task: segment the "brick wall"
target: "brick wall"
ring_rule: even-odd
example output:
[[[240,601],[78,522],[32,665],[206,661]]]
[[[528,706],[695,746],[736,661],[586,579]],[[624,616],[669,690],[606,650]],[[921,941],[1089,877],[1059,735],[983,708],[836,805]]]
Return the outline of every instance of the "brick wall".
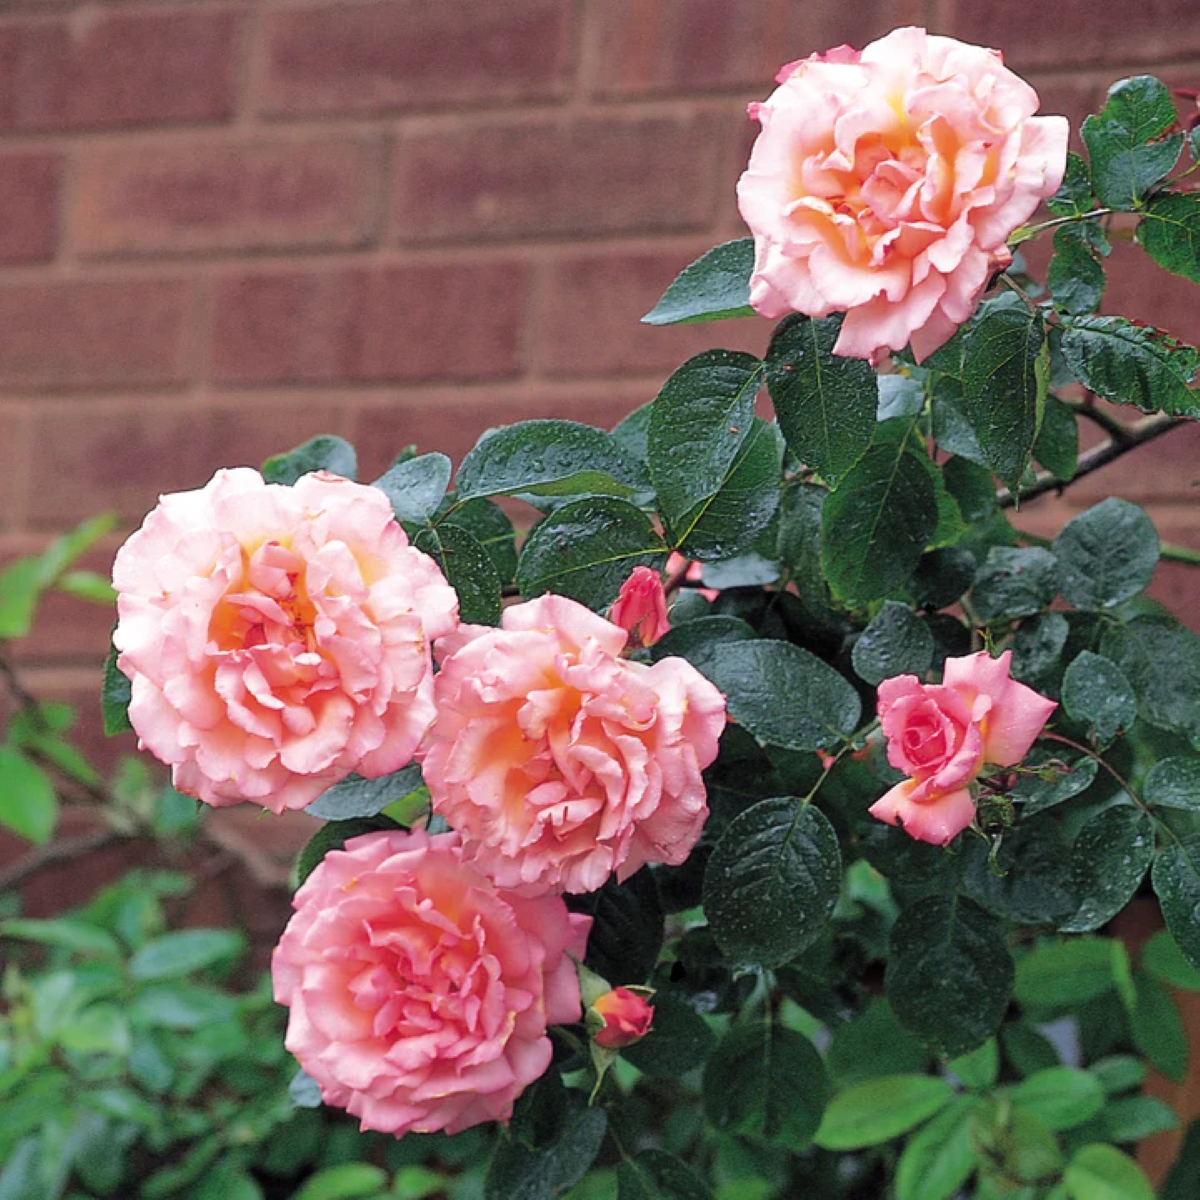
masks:
[[[565,415],[606,426],[653,395],[668,371],[690,353],[717,343],[762,350],[767,323],[655,331],[636,323],[675,272],[704,248],[741,232],[732,193],[751,138],[744,102],[764,94],[779,63],[845,41],[860,44],[902,22],[996,45],[1041,90],[1045,108],[1080,119],[1119,75],[1152,68],[1176,84],[1200,80],[1200,27],[1193,0],[1058,0],[1051,13],[1029,0],[452,0],[111,2],[9,0],[0,9],[0,554],[15,554],[98,509],[117,509],[128,528],[162,491],[201,485],[219,464],[251,463],[324,430],[356,440],[368,479],[407,441],[459,457],[487,425],[526,416]],[[56,598],[20,655],[41,692],[91,699],[109,616]],[[1200,439],[1186,432],[1130,458],[1115,475],[1117,491],[1154,507],[1168,538],[1200,545],[1190,491]],[[1200,336],[1195,292],[1118,250],[1114,300],[1186,336]],[[1158,586],[1197,618],[1194,575],[1167,567]],[[1023,518],[1045,529],[1061,518],[1043,503]],[[1064,505],[1090,503],[1097,490],[1080,488]]]

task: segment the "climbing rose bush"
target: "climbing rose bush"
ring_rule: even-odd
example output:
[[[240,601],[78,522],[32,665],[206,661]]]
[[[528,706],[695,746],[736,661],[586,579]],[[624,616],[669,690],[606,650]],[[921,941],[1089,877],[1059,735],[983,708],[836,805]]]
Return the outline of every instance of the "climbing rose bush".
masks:
[[[132,682],[129,718],[143,746],[171,767],[176,788],[216,807],[252,799],[276,812],[304,807],[351,772],[374,778],[408,764],[434,716],[431,642],[457,627],[458,598],[431,557],[411,547],[383,492],[324,472],[305,475],[292,487],[266,483],[257,471],[243,468],[220,471],[200,490],[166,495],[119,551],[112,570],[120,617],[113,638],[119,668]]]
[[[776,78],[780,86],[766,101],[749,106],[762,127],[738,187],[739,208],[756,241],[749,302],[764,316],[778,318],[792,311],[815,317],[846,313],[834,353],[877,361],[909,344],[918,363],[944,343],[971,314],[992,273],[1012,259],[1005,241],[1063,181],[1069,124],[1061,116],[1035,117],[1039,99],[1033,89],[1005,67],[998,52],[904,27],[856,52],[845,46],[786,65]]]
[[[276,1000],[290,1007],[286,1045],[321,1088],[323,1099],[358,1116],[363,1127],[391,1133],[457,1131],[484,1121],[508,1120],[515,1098],[549,1067],[552,1050],[546,1026],[578,1021],[582,1014],[579,985],[572,957],[582,958],[591,918],[569,912],[560,897],[524,898],[498,886],[464,858],[458,834],[399,831],[362,834],[326,855],[294,896],[295,912],[273,953],[272,968]]]
[[[685,660],[670,656],[650,665],[622,659],[628,633],[569,598],[549,595],[504,609],[499,629],[465,625],[438,645],[440,664],[435,691],[437,715],[419,755],[434,810],[463,834],[465,851],[503,887],[583,893],[599,889],[614,872],[622,880],[648,863],[682,864],[699,838],[708,814],[702,770],[714,760],[726,718],[724,700],[717,688]]]

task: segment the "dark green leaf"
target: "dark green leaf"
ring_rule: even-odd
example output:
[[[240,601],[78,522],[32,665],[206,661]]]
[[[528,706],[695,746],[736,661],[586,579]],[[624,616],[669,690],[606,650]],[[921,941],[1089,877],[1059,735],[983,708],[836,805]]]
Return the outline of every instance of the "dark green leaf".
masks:
[[[135,980],[146,981],[180,977],[238,957],[245,949],[245,939],[239,931],[220,929],[189,929],[166,934],[141,946],[129,963],[130,976]]]
[[[1118,944],[1107,938],[1077,938],[1063,942],[1045,942],[1023,956],[1017,965],[1014,997],[1020,1004],[1036,1008],[1078,1006],[1111,991],[1115,984],[1115,966]]]
[[[896,1167],[896,1200],[949,1200],[967,1180],[976,1166],[974,1147],[971,1136],[970,1118],[978,1103],[973,1097],[960,1096],[908,1141]]]
[[[1034,446],[1034,457],[1061,481],[1068,482],[1074,477],[1078,462],[1079,436],[1078,422],[1074,410],[1052,395],[1047,395],[1043,422]]]
[[[483,1192],[484,1200],[553,1200],[575,1184],[587,1171],[598,1153],[607,1128],[606,1112],[600,1108],[584,1108],[573,1113],[558,1139],[538,1151],[531,1150],[516,1140],[501,1138],[489,1166]]]
[[[1082,314],[1094,312],[1102,300],[1106,282],[1104,269],[1089,245],[1085,231],[1077,226],[1066,226],[1056,230],[1053,238],[1054,254],[1048,267],[1046,281],[1053,298],[1055,309],[1072,314]]]
[[[925,608],[941,608],[954,604],[970,587],[977,572],[977,560],[972,552],[960,546],[952,546],[939,550],[930,551],[921,557],[908,590],[917,606]],[[939,613],[925,621],[927,627],[943,624]],[[938,655],[944,651],[935,638],[935,663],[939,662]]]
[[[613,427],[612,436],[629,458],[640,464],[646,464],[648,455],[648,439],[649,425],[653,409],[653,401],[642,405],[628,414]]]
[[[707,1185],[681,1160],[673,1155],[659,1149],[645,1149],[632,1159],[627,1158],[618,1166],[617,1181],[617,1200],[712,1200],[712,1194]]]
[[[920,1072],[927,1064],[930,1054],[903,1029],[886,999],[879,997],[872,1000],[866,1008],[848,1022],[836,1028],[826,1056],[827,1069],[839,1085],[843,1086],[876,1076]]]
[[[1071,864],[1071,885],[1081,904],[1074,916],[1060,925],[1062,931],[1078,933],[1091,932],[1105,924],[1128,903],[1142,881],[1154,855],[1154,826],[1149,817],[1130,805],[1118,805],[1104,810],[1085,824],[1073,846]]]
[[[398,521],[420,524],[427,521],[440,506],[453,471],[449,457],[439,453],[430,453],[398,462],[372,484],[387,495]]]
[[[882,680],[909,673],[923,679],[933,663],[934,640],[926,624],[905,605],[887,600],[854,644],[852,660],[856,673],[869,684],[878,685]]]
[[[1200,969],[1200,834],[1190,834],[1165,846],[1155,859],[1152,870],[1152,884],[1159,901],[1166,924],[1179,947],[1191,965]]]
[[[439,523],[459,526],[472,534],[487,553],[503,586],[514,581],[517,563],[515,532],[511,520],[499,506],[486,499],[475,499],[455,506],[439,519]]]
[[[631,503],[613,498],[591,497],[564,504],[538,524],[525,542],[518,564],[517,579],[522,595],[529,599],[548,592],[566,595],[599,612],[607,609],[634,568],[642,564],[660,571],[666,559],[666,549],[647,516]]]
[[[1105,1095],[1099,1082],[1091,1073],[1058,1065],[1033,1074],[1011,1088],[1009,1095],[1016,1106],[1039,1119],[1050,1130],[1067,1130],[1082,1124],[1097,1114],[1104,1105]]]
[[[1159,540],[1154,525],[1143,509],[1122,499],[1110,497],[1070,520],[1054,542],[1054,555],[1059,565],[1062,595],[1075,607],[1091,611],[1114,607],[1142,591],[1150,581],[1159,559]]]
[[[58,813],[58,798],[48,777],[42,769],[14,747],[0,745],[0,825],[37,844],[48,841],[56,825]]]
[[[1161,1189],[1160,1200],[1194,1200],[1200,1193],[1200,1117],[1189,1124],[1179,1153]]]
[[[793,750],[816,750],[841,743],[856,730],[862,708],[857,693],[843,677],[817,657],[798,647],[779,641],[758,640],[723,644],[715,648],[706,668],[712,681],[726,695],[729,718],[746,728],[759,742]]]
[[[942,468],[945,487],[958,505],[964,520],[972,523],[988,517],[996,507],[996,491],[991,472],[968,459],[956,456],[948,460]]]
[[[1109,743],[1118,733],[1128,730],[1137,717],[1137,702],[1132,686],[1117,666],[1108,659],[1084,650],[1072,661],[1064,675],[1062,690],[1062,704],[1069,716],[1088,727],[1090,735],[1101,744]]]
[[[779,514],[778,556],[797,580],[806,588],[824,590],[821,568],[821,527],[823,506],[829,493],[823,488],[806,484],[792,484],[784,490],[780,499]]]
[[[654,662],[666,657],[682,657],[702,671],[706,670],[710,658],[719,645],[732,642],[754,641],[758,636],[750,625],[736,617],[725,615],[699,617],[674,627],[650,648]]]
[[[1173,756],[1155,763],[1146,778],[1142,788],[1142,798],[1149,806],[1200,812],[1200,757],[1184,756]]]
[[[944,1108],[953,1097],[953,1089],[945,1080],[924,1075],[907,1074],[877,1077],[855,1084],[836,1095],[828,1105],[814,1139],[816,1144],[827,1150],[842,1151],[859,1149],[889,1141],[913,1128]]]
[[[1107,1096],[1113,1096],[1139,1088],[1146,1078],[1147,1070],[1142,1060],[1131,1055],[1112,1055],[1092,1063],[1088,1069],[1098,1079]]]
[[[1074,914],[1080,905],[1070,877],[1071,849],[1058,823],[1051,820],[1029,819],[1025,815],[1015,828],[1005,832],[993,859],[986,844],[977,839],[969,840],[962,850],[965,860],[963,888],[968,895],[991,913],[1015,923],[1035,926],[1054,925]]]
[[[664,916],[654,877],[648,869],[641,869],[622,884],[611,878],[599,891],[567,898],[571,909],[592,916],[593,922],[588,940],[585,964],[614,985],[645,983],[654,969],[664,938]]]
[[[939,448],[950,454],[963,458],[986,468],[987,462],[967,416],[960,386],[943,380],[944,386],[934,393],[931,405],[931,423],[934,439]]]
[[[1093,186],[1102,205],[1120,210],[1130,210],[1139,207],[1147,191],[1166,176],[1175,165],[1183,146],[1183,135],[1177,132],[1177,114],[1170,92],[1162,82],[1151,76],[1143,75],[1119,81],[1110,88],[1104,110],[1086,118],[1082,126],[1082,136],[1089,153]]]
[[[330,850],[341,849],[347,841],[362,834],[400,829],[396,822],[381,814],[372,817],[360,817],[343,820],[332,820],[321,826],[300,852],[296,865],[297,883],[302,884]]]
[[[775,329],[766,357],[766,381],[782,432],[795,456],[834,486],[868,449],[873,435],[880,389],[874,369],[864,361],[832,354],[844,319],[841,314],[817,320],[793,313]]]
[[[1147,412],[1162,411],[1178,415],[1200,416],[1200,401],[1189,387],[1200,365],[1200,353],[1158,329],[1117,316],[1063,317],[1062,352],[1072,372],[1088,389],[1107,399],[1136,406]]]
[[[1126,624],[1112,627],[1105,633],[1101,645],[1102,653],[1117,664],[1133,686],[1138,699],[1139,715],[1153,725],[1194,737],[1200,734],[1200,638],[1189,630],[1151,617],[1138,617]]]
[[[921,380],[902,374],[876,375],[876,385],[878,389],[878,403],[875,418],[881,422],[898,418],[915,417],[923,411],[926,398],[926,388]]]
[[[304,810],[311,815],[326,820],[340,820],[363,817],[373,817],[394,801],[407,795],[423,783],[419,766],[413,764],[389,775],[373,779],[352,775],[330,788]]]
[[[1146,971],[1163,983],[1189,991],[1200,991],[1200,970],[1190,964],[1169,932],[1162,930],[1152,936],[1142,950],[1142,964]]]
[[[1030,1024],[1023,1021],[1004,1026],[1000,1034],[1006,1057],[1018,1074],[1025,1076],[1060,1064],[1060,1058],[1053,1044]]]
[[[1112,1142],[1130,1144],[1179,1127],[1179,1118],[1172,1108],[1155,1096],[1130,1096],[1110,1101],[1101,1113],[1100,1124],[1107,1139]]]
[[[969,899],[956,896],[931,896],[914,903],[902,913],[893,930],[885,980],[887,996],[904,1026],[942,1056],[952,1057],[975,1048],[995,1032],[1003,1016],[1013,987],[1013,962],[1007,948],[1003,924]]]
[[[357,457],[353,446],[342,438],[331,435],[319,435],[288,452],[270,457],[265,462],[261,472],[266,482],[293,485],[302,475],[322,470],[353,480],[357,474]]]
[[[653,1024],[649,1034],[623,1051],[623,1056],[641,1071],[653,1077],[678,1079],[705,1062],[716,1043],[716,1036],[706,1021],[683,999],[669,991],[660,991],[653,998],[654,1011]]]
[[[1057,192],[1047,200],[1047,207],[1056,216],[1080,216],[1097,207],[1091,183],[1090,175],[1087,164],[1083,158],[1072,151],[1068,153],[1064,178]]]
[[[414,546],[433,557],[458,596],[460,617],[463,622],[489,625],[498,623],[501,612],[501,582],[489,555],[472,534],[460,526],[445,522],[419,530],[413,542]]]
[[[841,881],[841,858],[836,834],[820,810],[789,797],[764,800],[736,817],[718,842],[707,867],[703,902],[708,922],[719,945],[739,965],[755,964],[770,968],[785,964],[813,943],[823,930],[837,900]]]
[[[886,596],[909,580],[938,525],[936,489],[926,467],[905,449],[903,442],[885,441],[873,447],[846,476],[838,490],[827,498],[823,508],[821,538],[823,571],[834,593],[851,605],[861,605]]]
[[[1058,591],[1059,567],[1054,555],[1040,547],[1016,548],[995,546],[990,549],[986,560],[976,577],[972,590],[972,603],[978,619],[984,624],[1033,615],[1049,607]]]
[[[641,319],[643,323],[654,325],[697,322],[756,315],[749,302],[749,284],[754,262],[754,240],[747,237],[724,243],[710,250],[686,268],[672,283],[654,308]]]
[[[1160,194],[1149,202],[1145,215],[1137,230],[1138,240],[1152,259],[1168,270],[1196,282],[1200,282],[1200,196],[1195,192]]]
[[[133,730],[128,717],[128,709],[131,698],[132,686],[130,681],[117,667],[117,650],[111,646],[105,661],[101,699],[103,724],[106,737]]]
[[[1042,317],[1014,298],[1014,302],[993,308],[974,323],[967,333],[963,385],[966,413],[988,466],[1011,488],[1015,488],[1029,460],[1041,423],[1049,376],[1049,351]]]
[[[1070,632],[1070,624],[1060,612],[1046,612],[1022,622],[1016,634],[1013,645],[1012,676],[1038,690],[1045,690],[1056,678],[1062,654]]]
[[[795,1153],[810,1142],[819,1125],[828,1094],[828,1084],[821,1058],[806,1037],[779,1024],[737,1025],[726,1035],[710,1059],[704,1075],[704,1103],[707,1116],[718,1130],[782,1146]]]
[[[1160,1072],[1176,1082],[1182,1082],[1187,1072],[1188,1060],[1188,1040],[1178,1008],[1172,996],[1157,980],[1144,971],[1135,973],[1136,1003],[1130,1018],[1134,1043]]]
[[[609,432],[562,419],[529,420],[486,431],[461,463],[456,479],[457,501],[490,496],[519,494],[540,497],[556,497],[588,494],[631,497],[644,485],[636,463],[632,462]]]

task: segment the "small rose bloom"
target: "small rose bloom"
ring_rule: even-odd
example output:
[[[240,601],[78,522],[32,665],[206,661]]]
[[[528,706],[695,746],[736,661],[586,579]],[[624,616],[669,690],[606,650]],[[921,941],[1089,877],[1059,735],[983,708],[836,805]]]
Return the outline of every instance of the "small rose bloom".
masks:
[[[942,685],[925,685],[909,674],[882,681],[878,689],[878,709],[890,764],[910,777],[887,792],[869,811],[874,816],[892,825],[899,824],[915,839],[945,845],[974,820],[975,803],[970,786],[986,764],[1009,767],[1021,762],[1057,705],[1010,677],[1011,650],[994,659],[983,651],[969,656],[946,659]]]
[[[665,635],[670,629],[664,587],[659,573],[645,566],[637,566],[621,587],[617,599],[611,608],[609,619],[627,631],[631,640],[636,640],[644,647],[648,647]]]
[[[175,787],[217,807],[251,799],[277,812],[304,807],[350,772],[376,778],[406,765],[433,718],[432,640],[450,633],[457,625],[457,598],[432,559],[410,546],[382,491],[322,472],[303,476],[294,487],[267,484],[254,469],[222,470],[201,490],[166,495],[117,553],[113,570],[120,619],[114,635],[120,669],[133,683],[129,716],[142,746],[172,767]]]
[[[441,664],[434,689],[438,715],[419,755],[434,809],[462,834],[466,851],[500,886],[581,893],[599,889],[615,870],[623,880],[646,863],[681,864],[697,841],[708,813],[701,771],[715,759],[726,717],[723,695],[685,660],[668,656],[651,666],[622,659],[627,632],[570,599],[549,595],[505,609],[500,629],[466,625],[436,648]]]
[[[787,65],[776,78],[780,86],[766,101],[749,107],[762,126],[738,189],[740,211],[755,238],[756,259],[750,287],[751,305],[769,319],[797,311],[816,318],[846,312],[835,353],[877,361],[909,343],[918,362],[933,352],[970,316],[992,272],[1012,260],[1005,241],[1058,187],[1065,171],[1068,125],[1065,117],[1034,117],[1039,101],[1033,89],[1005,67],[998,52],[903,27],[857,52],[845,47]]]
[[[292,900],[296,910],[272,956],[275,999],[290,1008],[285,1044],[320,1087],[324,1102],[348,1109],[367,1128],[402,1135],[410,1131],[454,1133],[484,1121],[509,1119],[515,1098],[550,1066],[552,1049],[546,1026],[579,1021],[582,1005],[573,956],[582,958],[591,918],[569,913],[560,897],[522,898],[497,887],[463,857],[458,835],[399,830],[361,835],[326,855]]]
[[[618,1050],[628,1046],[646,1036],[652,1025],[654,1008],[645,997],[624,987],[618,987],[601,996],[593,1002],[590,1008],[602,1017],[605,1025],[593,1035],[593,1042],[605,1049]]]

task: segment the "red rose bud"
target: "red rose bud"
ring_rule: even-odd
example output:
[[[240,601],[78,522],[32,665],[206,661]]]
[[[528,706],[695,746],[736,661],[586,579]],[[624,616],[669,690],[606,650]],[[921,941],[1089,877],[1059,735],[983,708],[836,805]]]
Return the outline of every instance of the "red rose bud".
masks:
[[[639,640],[643,647],[648,647],[670,630],[667,613],[665,593],[660,576],[651,568],[640,566],[635,568],[622,586],[610,613],[610,620],[627,631],[631,639]]]
[[[603,1027],[593,1034],[594,1043],[605,1049],[618,1050],[628,1046],[641,1039],[650,1031],[655,1008],[647,1002],[646,998],[625,987],[618,987],[601,996],[592,1003],[591,1009],[603,1019]]]

